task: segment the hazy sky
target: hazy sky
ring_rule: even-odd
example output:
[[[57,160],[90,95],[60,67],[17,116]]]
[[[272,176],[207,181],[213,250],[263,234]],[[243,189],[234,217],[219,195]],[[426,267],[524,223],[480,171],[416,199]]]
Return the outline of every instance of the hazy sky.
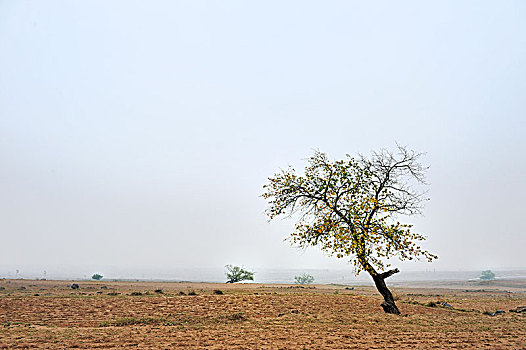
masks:
[[[0,267],[108,266],[166,268],[223,266],[228,263],[267,268],[347,268],[346,261],[326,257],[315,248],[302,252],[283,241],[294,224],[291,220],[268,223],[263,212],[267,204],[260,196],[265,179],[289,164],[301,169],[314,148],[327,152],[331,158],[395,146],[395,141],[427,154],[430,199],[424,217],[412,218],[416,230],[428,236],[425,246],[440,257],[434,265],[395,265],[404,268],[471,269],[525,267],[526,225],[526,3],[522,1],[286,1],[125,1],[0,1]]]

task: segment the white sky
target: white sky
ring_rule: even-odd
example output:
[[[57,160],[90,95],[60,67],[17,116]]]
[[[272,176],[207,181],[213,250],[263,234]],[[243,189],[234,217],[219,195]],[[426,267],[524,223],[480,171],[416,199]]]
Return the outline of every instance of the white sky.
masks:
[[[263,212],[267,203],[259,196],[267,177],[289,164],[302,168],[315,147],[335,158],[395,145],[395,141],[427,154],[431,200],[425,210],[425,217],[411,219],[416,229],[430,237],[424,245],[440,257],[433,265],[395,265],[411,269],[472,269],[525,267],[526,225],[524,218],[526,190],[526,2],[520,1],[388,1],[382,2],[334,1],[0,1],[0,267],[112,266],[165,268],[222,266],[228,263],[265,268],[346,268],[345,261],[326,257],[315,248],[303,253],[282,242],[294,223],[286,220],[268,224]]]

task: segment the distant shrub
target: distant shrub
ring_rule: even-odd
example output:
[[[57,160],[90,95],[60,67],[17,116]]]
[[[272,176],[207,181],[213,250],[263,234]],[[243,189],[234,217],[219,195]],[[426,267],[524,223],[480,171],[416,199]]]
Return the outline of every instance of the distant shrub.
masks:
[[[228,316],[227,319],[233,321],[241,321],[246,320],[246,318],[242,312],[238,312],[240,313],[235,313]]]
[[[495,280],[495,274],[490,270],[484,270],[486,271],[482,271],[480,278],[482,280]]]
[[[425,305],[425,306],[430,307],[436,307],[437,305],[435,302],[431,301],[426,304]]]
[[[228,279],[226,283],[234,283],[239,282],[245,280],[254,280],[254,273],[246,270],[238,266],[228,265],[226,265],[227,272],[226,273],[227,279]]]
[[[224,294],[223,291],[219,290],[220,289],[216,289],[212,292],[217,295],[222,295]]]
[[[190,291],[188,294],[189,295],[191,295],[194,296],[198,294],[194,291]]]
[[[100,280],[104,277],[103,276],[97,273],[96,273],[92,275],[92,279],[95,280],[99,281]]]
[[[163,290],[161,289],[156,289],[154,292],[156,293],[163,294]]]
[[[314,277],[311,275],[304,273],[304,274],[297,276],[294,277],[296,285],[297,284],[310,284],[314,282]]]

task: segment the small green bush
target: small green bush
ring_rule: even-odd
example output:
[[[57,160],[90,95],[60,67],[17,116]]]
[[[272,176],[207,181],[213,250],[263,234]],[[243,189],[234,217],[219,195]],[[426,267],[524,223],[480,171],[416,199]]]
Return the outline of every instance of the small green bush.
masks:
[[[95,280],[99,281],[100,280],[104,277],[100,274],[96,273],[92,275],[92,279]]]

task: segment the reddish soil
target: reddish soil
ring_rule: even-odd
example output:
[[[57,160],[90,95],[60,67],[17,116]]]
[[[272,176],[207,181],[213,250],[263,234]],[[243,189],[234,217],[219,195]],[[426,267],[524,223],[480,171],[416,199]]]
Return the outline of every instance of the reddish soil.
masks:
[[[512,293],[495,288],[488,290],[480,288],[467,291],[457,289],[393,288],[402,316],[384,314],[380,306],[380,300],[373,288],[319,285],[303,288],[285,285],[174,283],[78,281],[80,288],[73,291],[69,286],[74,282],[58,281],[0,280],[0,349],[28,348],[61,349],[81,348],[86,349],[108,348],[165,349],[183,348],[192,349],[435,349],[526,349],[526,315],[507,311],[518,306],[526,306],[526,291],[516,287]],[[452,306],[425,306],[428,302],[446,302]],[[506,313],[493,316],[484,314],[503,309]]]

